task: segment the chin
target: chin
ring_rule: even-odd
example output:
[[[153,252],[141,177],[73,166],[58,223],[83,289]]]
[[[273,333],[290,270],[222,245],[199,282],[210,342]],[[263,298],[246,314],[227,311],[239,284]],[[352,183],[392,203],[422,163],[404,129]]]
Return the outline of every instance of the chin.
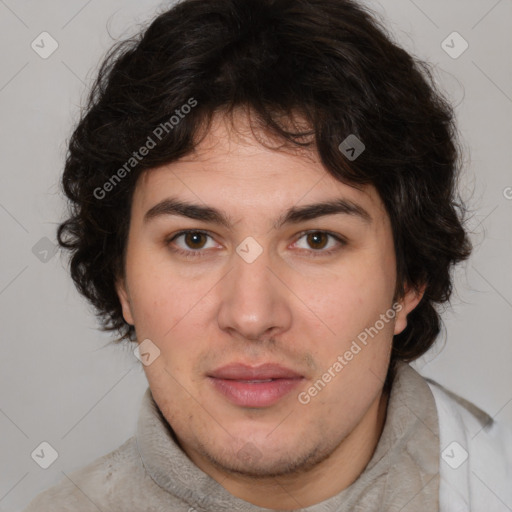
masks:
[[[258,444],[248,441],[244,443],[239,441],[233,445],[242,446],[234,452],[230,450],[230,452],[213,450],[203,445],[199,446],[199,452],[221,471],[250,478],[271,478],[306,472],[330,456],[332,450],[318,445],[309,447],[305,447],[303,442],[299,442],[294,446],[283,446],[277,439],[277,443],[270,445],[268,441]]]

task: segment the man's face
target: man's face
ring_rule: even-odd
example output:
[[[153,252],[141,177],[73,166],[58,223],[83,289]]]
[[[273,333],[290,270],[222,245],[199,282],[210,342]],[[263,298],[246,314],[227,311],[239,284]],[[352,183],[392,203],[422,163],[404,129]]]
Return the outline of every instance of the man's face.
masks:
[[[375,189],[369,186],[362,191],[341,183],[328,174],[314,153],[269,150],[250,136],[245,117],[238,117],[236,133],[219,115],[194,154],[143,175],[137,185],[133,200],[127,250],[125,281],[117,286],[126,321],[135,325],[138,341],[151,340],[161,353],[152,363],[144,367],[154,399],[177,436],[183,449],[198,465],[253,475],[277,475],[311,467],[335,452],[376,411],[388,365],[393,335],[404,330],[407,314],[420,300],[409,292],[393,310],[396,279],[394,246],[389,218]],[[330,214],[319,207],[296,213],[308,206],[335,201],[342,206]],[[212,215],[197,217],[201,208],[214,209],[226,218],[224,224]],[[161,201],[171,200],[196,206],[180,212]]]

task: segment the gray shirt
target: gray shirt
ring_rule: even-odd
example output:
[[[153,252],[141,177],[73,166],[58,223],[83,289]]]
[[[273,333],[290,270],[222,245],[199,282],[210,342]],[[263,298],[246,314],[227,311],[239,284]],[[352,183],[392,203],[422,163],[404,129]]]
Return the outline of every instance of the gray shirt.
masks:
[[[117,449],[69,475],[61,482],[35,498],[24,512],[57,512],[62,511],[99,512],[263,512],[270,509],[258,507],[232,495],[193,463],[177,444],[173,431],[159,410],[148,388],[142,402],[136,434]],[[306,512],[437,512],[439,489],[439,433],[437,412],[433,396],[426,381],[408,364],[398,363],[389,398],[385,423],[381,436],[371,459],[357,480],[334,497],[300,511]]]

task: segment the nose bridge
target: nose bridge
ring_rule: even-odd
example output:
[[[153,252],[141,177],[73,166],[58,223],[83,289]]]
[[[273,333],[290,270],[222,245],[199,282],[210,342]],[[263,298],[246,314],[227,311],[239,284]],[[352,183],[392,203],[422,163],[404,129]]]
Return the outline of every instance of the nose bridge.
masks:
[[[272,274],[276,271],[271,269],[271,260],[269,253],[261,248],[259,249],[249,241],[240,243],[237,249],[237,253],[233,255],[233,267],[222,287],[221,298],[218,315],[218,322],[221,329],[231,331],[237,331],[240,336],[247,339],[256,339],[264,335],[288,328],[291,319],[291,315],[282,283]]]

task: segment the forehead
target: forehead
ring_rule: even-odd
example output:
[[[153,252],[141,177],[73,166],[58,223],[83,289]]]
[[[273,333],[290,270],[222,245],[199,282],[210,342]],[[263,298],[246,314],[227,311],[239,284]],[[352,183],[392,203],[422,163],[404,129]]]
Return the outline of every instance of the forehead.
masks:
[[[333,177],[323,165],[314,145],[307,147],[285,145],[260,127],[259,129],[247,115],[239,112],[229,116],[218,114],[213,117],[211,124],[194,151],[174,162],[144,172],[138,181],[133,202],[150,206],[170,195],[195,202],[200,202],[226,208],[231,205],[244,209],[256,208],[262,216],[267,212],[295,204],[342,198],[361,204],[366,210],[372,210],[378,215],[386,212],[376,189],[370,185],[356,188]]]

